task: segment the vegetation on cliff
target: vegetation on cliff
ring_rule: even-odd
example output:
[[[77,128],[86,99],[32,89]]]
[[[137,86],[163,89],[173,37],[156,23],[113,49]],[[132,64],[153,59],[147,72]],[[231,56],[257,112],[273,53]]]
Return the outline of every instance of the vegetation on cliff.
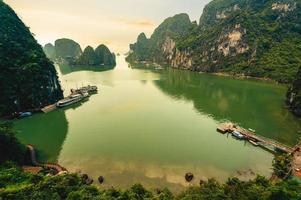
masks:
[[[15,136],[15,132],[13,131],[12,130],[10,125],[8,124],[0,124],[0,165],[6,163],[4,162],[12,161],[16,163],[21,164],[24,162],[25,152],[25,147],[19,142]],[[1,189],[1,184],[0,187]]]
[[[116,66],[116,59],[114,53],[111,53],[108,47],[102,44],[98,46],[95,50],[90,46],[86,47],[82,53],[80,45],[74,41],[70,39],[59,39],[55,41],[55,47],[51,44],[46,44],[44,48],[45,52],[49,58],[60,63],[66,63],[70,65],[93,66],[105,65],[110,66]]]
[[[0,116],[29,109],[38,108],[55,102],[63,96],[62,92],[54,66],[46,57],[41,47],[34,38],[28,28],[23,23],[11,8],[2,1],[0,1],[0,72],[0,89],[1,93],[0,98]]]
[[[97,58],[97,64],[106,65],[114,65],[112,66],[116,65],[116,57],[114,53],[111,53],[111,52],[108,47],[102,44],[100,45],[95,49],[95,53]]]
[[[87,65],[91,66],[96,65],[97,61],[96,55],[94,49],[90,46],[89,46],[85,48],[83,53],[76,62],[76,64],[81,65]]]
[[[82,50],[79,44],[71,39],[63,38],[64,39],[59,39],[55,41],[55,51],[56,59],[67,60],[75,60],[79,58],[82,53]]]
[[[298,72],[296,78],[293,83],[289,89],[287,93],[287,104],[292,111],[296,116],[301,117],[301,67]]]
[[[185,34],[178,34],[182,37],[166,37],[166,35],[160,35],[160,40],[164,42],[156,49],[160,49],[154,54],[163,55],[163,62],[169,63],[172,67],[207,72],[225,72],[235,74],[242,74],[250,76],[274,79],[274,80],[285,83],[291,82],[294,78],[301,63],[301,0],[284,0],[280,1],[274,0],[259,1],[241,0],[214,0],[206,6],[202,15],[198,26],[194,24],[190,29],[189,33]],[[131,48],[132,52],[128,59],[134,61],[139,59],[139,49],[132,45]],[[162,58],[157,59],[158,56],[151,56],[153,62],[162,62]]]
[[[136,43],[129,46],[131,51],[127,59],[129,62],[134,61],[143,61],[164,62],[166,59],[164,54],[163,56],[164,50],[163,46],[167,41],[164,40],[170,39],[170,40],[178,38],[187,34],[193,26],[187,14],[179,14],[172,17],[168,18],[157,28],[149,39],[148,39],[144,33],[142,33],[139,35]]]

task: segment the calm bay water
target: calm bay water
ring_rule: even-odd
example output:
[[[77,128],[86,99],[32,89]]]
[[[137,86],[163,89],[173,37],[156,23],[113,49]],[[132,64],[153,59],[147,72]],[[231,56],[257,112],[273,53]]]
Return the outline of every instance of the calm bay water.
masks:
[[[98,93],[90,97],[89,101],[64,109],[59,110],[46,114],[38,114],[26,119],[15,121],[15,127],[22,142],[34,144],[39,150],[39,159],[45,161],[56,161],[70,171],[87,173],[95,179],[100,175],[105,176],[105,183],[102,187],[114,186],[123,188],[128,187],[135,183],[141,183],[149,188],[168,187],[175,191],[187,185],[184,180],[185,172],[191,172],[196,176],[192,184],[198,184],[199,180],[214,177],[222,181],[231,175],[246,179],[254,177],[254,173],[269,176],[271,172],[271,166],[273,155],[246,142],[238,141],[229,136],[217,133],[216,129],[219,123],[229,120],[237,123],[246,128],[254,128],[260,134],[291,145],[295,144],[300,136],[301,123],[283,108],[285,88],[281,86],[250,80],[237,80],[229,78],[170,69],[163,70],[141,69],[135,69],[129,68],[123,57],[118,57],[118,63],[116,69],[74,71],[67,67],[57,67],[62,85],[67,96],[71,88],[79,87],[83,84],[97,85],[100,89]]]

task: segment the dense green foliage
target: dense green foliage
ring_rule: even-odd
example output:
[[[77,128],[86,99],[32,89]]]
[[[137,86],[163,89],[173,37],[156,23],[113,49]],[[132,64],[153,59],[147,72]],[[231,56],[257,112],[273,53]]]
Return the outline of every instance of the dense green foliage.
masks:
[[[143,54],[146,54],[150,61],[159,62],[168,62],[172,67],[189,69],[194,71],[213,72],[224,72],[232,74],[242,74],[250,76],[273,79],[280,82],[285,83],[291,82],[294,78],[301,64],[301,0],[283,0],[279,1],[273,0],[214,0],[205,7],[201,17],[199,26],[190,26],[188,33],[182,34],[179,29],[173,29],[174,32],[179,33],[176,37],[171,37],[176,44],[172,51],[166,54],[162,41],[166,41],[168,34],[165,34],[166,27],[165,21],[158,27],[150,40],[158,41],[155,50],[146,43],[153,43],[146,40],[141,36],[135,45],[131,45],[132,52],[128,58],[129,61],[139,61],[144,60]],[[178,18],[174,18],[178,22],[173,22],[173,24],[184,23]]]
[[[131,52],[127,59],[129,61],[150,61],[161,62],[165,60],[164,55],[162,55],[162,47],[167,37],[173,39],[178,38],[187,34],[192,27],[193,26],[187,14],[178,14],[173,17],[167,18],[158,28],[157,27],[149,40],[143,32],[139,35],[136,43],[130,45]]]
[[[301,66],[300,68],[296,78],[293,83],[289,89],[287,93],[287,104],[295,115],[301,117]]]
[[[273,161],[273,169],[274,173],[277,177],[284,178],[290,173],[292,159],[292,155],[282,154],[280,155],[276,155],[274,160]]]
[[[0,165],[8,161],[13,161],[17,163],[22,164],[24,160],[25,154],[25,149],[23,145],[16,139],[15,134],[11,129],[10,125],[6,124],[0,124]]]
[[[168,189],[149,191],[139,184],[133,185],[130,189],[124,190],[115,189],[99,190],[93,186],[87,186],[76,174],[72,174],[50,177],[40,174],[36,175],[24,173],[17,167],[9,165],[0,167],[0,199],[16,199],[20,200],[35,199],[42,199],[46,200],[61,199],[75,200],[86,199],[101,199],[105,200],[110,199],[123,200],[140,200],[144,199],[165,200],[181,199],[182,200],[194,199],[215,200],[230,200],[245,199],[280,200],[301,199],[301,186],[297,182],[290,180],[285,182],[283,181],[273,184],[263,177],[259,176],[255,179],[250,181],[241,181],[236,178],[232,178],[222,185],[213,179],[204,182],[198,187],[191,187],[178,195],[173,195]]]
[[[0,82],[0,89],[1,93],[0,98],[0,116],[8,114],[13,112],[42,107],[48,104],[53,103],[62,97],[62,92],[54,66],[46,57],[41,47],[33,37],[29,30],[18,17],[12,9],[2,1],[0,1]]]
[[[238,0],[229,1],[219,0],[214,0],[205,8],[204,13],[201,18],[201,26],[186,37],[181,39],[178,43],[178,48],[183,51],[189,49],[193,62],[194,70],[211,72],[222,71],[233,73],[238,73],[258,77],[270,78],[282,82],[291,82],[295,76],[298,69],[301,63],[301,37],[300,33],[301,21],[301,9],[300,1],[285,0],[280,2],[272,0],[260,1]],[[227,35],[237,31],[242,34],[240,40],[231,43]],[[281,4],[280,6],[287,5],[289,10],[284,10],[284,8],[277,8],[275,3]],[[229,49],[228,55],[224,55],[221,48]],[[222,18],[217,19],[217,14],[224,15]],[[204,24],[210,24],[206,27]]]

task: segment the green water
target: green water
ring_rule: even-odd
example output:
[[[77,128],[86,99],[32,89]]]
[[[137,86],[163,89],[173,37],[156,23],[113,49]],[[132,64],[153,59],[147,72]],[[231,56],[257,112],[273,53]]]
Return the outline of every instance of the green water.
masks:
[[[199,180],[214,177],[222,181],[231,175],[244,179],[255,177],[252,172],[267,176],[270,175],[273,155],[246,142],[236,140],[229,136],[217,133],[216,129],[219,123],[227,120],[239,123],[246,128],[253,128],[263,135],[291,145],[297,142],[300,136],[301,123],[283,108],[285,88],[281,86],[255,81],[234,79],[171,69],[162,70],[142,69],[129,68],[123,57],[118,57],[118,63],[115,69],[80,71],[65,67],[58,68],[60,79],[66,94],[74,87],[88,84],[97,85],[100,89],[99,93],[90,97],[89,101],[66,109],[56,111],[46,114],[37,114],[30,118],[16,121],[15,128],[19,131],[18,136],[24,143],[34,144],[39,150],[39,159],[46,161],[56,161],[70,171],[87,173],[95,179],[100,175],[105,176],[105,183],[102,187],[114,186],[124,188],[138,182],[150,188],[168,187],[175,191],[187,185],[184,180],[184,174],[191,171],[196,177],[192,184],[198,184]]]

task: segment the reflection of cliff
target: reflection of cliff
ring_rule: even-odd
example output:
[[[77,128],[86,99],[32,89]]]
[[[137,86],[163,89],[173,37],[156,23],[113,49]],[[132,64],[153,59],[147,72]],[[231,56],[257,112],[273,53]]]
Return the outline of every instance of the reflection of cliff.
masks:
[[[204,74],[198,74],[185,71],[173,70],[165,70],[161,80],[157,81],[156,84],[161,90],[176,99],[184,99],[192,101],[198,112],[212,116],[216,121],[226,120],[230,120],[238,123],[247,128],[251,127],[257,130],[260,134],[290,143],[294,143],[296,139],[296,129],[301,127],[285,109],[281,109],[281,105],[283,95],[281,90],[274,85],[250,81],[244,81]],[[282,134],[284,133],[292,133],[290,134]]]
[[[61,74],[64,75],[74,72],[81,71],[88,71],[99,72],[112,70],[116,67],[114,66],[73,66],[63,65],[59,65],[58,69],[59,69]]]
[[[56,162],[59,156],[68,131],[68,122],[66,118],[65,111],[63,110],[57,110],[46,114],[37,114],[30,118],[25,119],[15,122],[15,128],[20,132],[17,136],[23,143],[28,144],[33,144],[38,151],[38,160],[43,161]]]

